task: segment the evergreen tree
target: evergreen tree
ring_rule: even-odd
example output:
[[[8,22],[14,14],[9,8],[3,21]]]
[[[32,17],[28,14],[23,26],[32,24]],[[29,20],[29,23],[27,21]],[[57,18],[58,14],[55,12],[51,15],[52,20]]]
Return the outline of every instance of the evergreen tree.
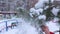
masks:
[[[57,15],[58,18],[60,19],[60,10]],[[60,20],[58,22],[59,26],[60,24]]]
[[[57,15],[58,18],[60,18],[60,10]]]
[[[52,10],[54,6],[52,6],[51,0],[49,0],[48,6],[50,6],[45,10],[44,10],[43,14],[47,15],[46,16],[46,20],[50,20],[53,16],[54,18],[54,14],[50,11]]]

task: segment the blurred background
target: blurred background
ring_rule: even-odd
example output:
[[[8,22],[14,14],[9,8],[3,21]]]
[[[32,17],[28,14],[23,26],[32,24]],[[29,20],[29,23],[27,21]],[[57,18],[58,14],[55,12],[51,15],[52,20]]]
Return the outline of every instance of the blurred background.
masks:
[[[48,22],[48,26],[50,27],[52,25],[53,26],[53,24],[52,24],[54,22],[55,23],[56,21],[58,27],[57,27],[57,30],[60,30],[59,28],[60,27],[60,0],[0,0],[0,20],[6,20],[7,19],[8,20],[8,19],[14,19],[15,20],[16,19],[20,23],[20,21],[21,21],[20,18],[26,22],[26,23],[31,23],[32,26],[36,27],[39,30],[40,25],[45,24]],[[49,25],[49,23],[50,21],[53,21],[51,22],[51,25]],[[52,27],[52,29],[51,29],[52,32],[52,29],[55,29]],[[7,21],[7,24],[9,21]],[[24,23],[25,25],[28,26]],[[18,19],[16,19],[17,17]],[[20,26],[20,24],[18,26]],[[20,27],[18,27],[20,29]],[[55,30],[53,30],[54,32]],[[22,21],[22,22],[24,22]],[[20,20],[20,21],[19,20]],[[49,21],[49,22],[48,22]],[[10,24],[11,25],[11,24]],[[55,27],[55,26],[54,26]],[[19,34],[20,34],[20,33]]]

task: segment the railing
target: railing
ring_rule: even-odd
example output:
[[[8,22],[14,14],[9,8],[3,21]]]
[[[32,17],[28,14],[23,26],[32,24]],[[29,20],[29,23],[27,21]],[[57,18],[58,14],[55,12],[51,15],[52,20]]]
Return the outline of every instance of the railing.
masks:
[[[18,24],[18,21],[15,19],[8,19],[10,20],[6,20],[2,21],[4,20],[0,21],[0,31],[1,33],[3,29],[4,31],[4,28],[7,32],[8,30],[8,26],[11,26],[12,23],[14,23]]]

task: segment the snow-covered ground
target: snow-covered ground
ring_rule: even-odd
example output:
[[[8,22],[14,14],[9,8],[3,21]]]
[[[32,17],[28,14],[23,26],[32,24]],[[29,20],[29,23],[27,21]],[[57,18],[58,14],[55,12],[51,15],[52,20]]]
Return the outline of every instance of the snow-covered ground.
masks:
[[[38,34],[38,33],[37,29],[33,26],[29,24],[31,23],[28,23],[22,19],[18,19],[20,22],[17,27],[16,27],[13,29],[9,29],[8,31],[4,31],[0,33],[1,34]],[[53,22],[52,20],[47,22],[46,21],[48,28],[49,26],[49,30],[53,32],[57,30],[59,30],[59,28],[56,22],[54,21],[56,21],[55,18]],[[58,34],[60,33],[56,33],[54,34]]]
[[[37,29],[36,31],[35,27],[31,26],[28,22],[27,24],[23,19],[18,19],[20,23],[19,23],[17,27],[13,29],[9,29],[8,31],[2,31],[0,34],[10,34],[8,33],[13,34],[38,34]]]
[[[59,30],[59,26],[55,23],[54,24],[51,20],[48,24],[47,22],[47,26],[48,26],[50,31],[53,32]],[[59,32],[54,33],[57,34],[59,34]]]
[[[0,33],[1,34],[17,34],[15,33],[19,30],[16,28],[14,29],[9,29],[8,31],[4,31]]]
[[[53,32],[59,30],[59,26],[57,21],[60,19],[56,18],[52,19],[54,20],[49,21],[46,23],[49,28],[50,31]],[[59,32],[54,33],[57,34],[59,34]]]

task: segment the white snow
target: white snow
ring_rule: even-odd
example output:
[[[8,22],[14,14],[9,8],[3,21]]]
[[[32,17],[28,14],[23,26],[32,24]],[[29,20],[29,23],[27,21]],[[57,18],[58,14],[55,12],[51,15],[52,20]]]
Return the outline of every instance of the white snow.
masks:
[[[1,32],[0,34],[38,34],[38,32],[36,28],[34,26],[30,25],[31,24],[26,22],[22,19],[18,18],[17,21],[18,19],[20,23],[19,23],[18,27],[14,28],[15,29],[10,29],[7,31]],[[49,28],[50,31],[53,32],[57,30],[59,30],[59,28],[56,21],[59,20],[56,18],[54,18],[54,21],[50,21],[46,23]],[[58,34],[60,33],[56,33],[54,34]],[[58,20],[56,20],[56,19],[57,19]],[[55,24],[55,22],[56,22],[56,23]]]
[[[17,29],[10,29],[7,31],[1,32],[0,34],[17,34],[15,33],[19,30]]]
[[[44,3],[49,1],[45,0],[37,0],[39,1],[35,4],[35,8],[39,9],[37,8],[43,8],[44,7]]]
[[[8,31],[2,31],[0,34],[38,34],[37,29],[34,27],[29,24],[31,23],[27,23],[22,19],[18,18],[18,19],[20,23],[17,25],[19,26],[13,29],[9,29]]]
[[[5,24],[6,23],[0,23],[0,32],[2,30],[6,27]]]
[[[50,21],[47,23],[47,27],[48,26],[50,31],[53,32],[59,30],[59,27],[56,25],[58,24]],[[54,34],[59,34],[59,32],[58,32]]]
[[[30,8],[30,12],[35,12],[35,8]]]
[[[27,23],[22,23],[22,25],[19,29],[21,30],[17,33],[20,34],[38,34],[37,30],[35,29],[36,28]]]
[[[30,9],[31,14],[30,12],[31,17],[33,17],[32,13],[33,14],[36,15],[37,14],[38,15],[38,19],[39,19],[42,20],[40,19],[46,20],[46,16],[44,15],[39,14],[39,10],[41,14],[42,12],[43,14],[43,9],[44,5],[45,1],[47,3],[50,1],[48,0],[39,0],[35,5],[34,7]],[[56,21],[60,20],[58,18],[54,18],[53,20],[46,22],[46,24],[49,28],[50,31],[53,32],[57,30],[59,30],[59,26],[57,24],[58,22]],[[56,17],[57,15],[57,14],[59,10],[60,9],[54,8],[53,7],[52,12]],[[45,10],[50,6],[46,6],[44,9]],[[52,4],[54,0],[51,0],[51,2]],[[60,34],[58,32],[54,34]]]
[[[47,6],[43,9],[45,10],[50,7],[48,6]]]
[[[52,20],[47,22],[46,25],[50,28],[48,29],[52,32],[59,30],[59,27],[57,23],[59,23],[56,21],[60,19],[55,18]],[[54,34],[59,34],[59,32],[58,32]]]
[[[57,14],[59,11],[59,9],[54,7],[52,10],[52,12],[56,17],[57,15]]]
[[[35,4],[35,8],[43,8],[44,7],[44,3],[49,3],[49,0],[37,0],[39,1]],[[52,4],[54,0],[51,0],[51,2]]]
[[[42,13],[43,13],[43,9],[41,8],[40,8],[36,10],[36,12],[39,16],[41,12]]]
[[[40,15],[38,18],[40,21],[41,19],[46,20],[46,16],[44,15]]]
[[[26,22],[26,20],[25,22],[23,18],[19,18],[15,20],[18,20],[18,22],[21,22],[17,25],[19,26],[13,29],[9,29],[8,31],[4,31],[0,33],[1,34],[38,34],[38,32],[36,28],[29,23]],[[38,19],[42,19],[45,20],[46,18],[46,16],[44,15],[40,15],[40,13],[43,13],[43,9],[42,9],[44,5],[45,2],[49,3],[47,2],[50,0],[39,0],[35,5],[35,9],[34,7],[30,9],[30,13],[29,13],[32,18],[34,13],[35,16],[37,14],[38,16],[39,14]],[[54,18],[54,20],[52,21],[48,21],[46,24],[49,28],[50,31],[53,32],[57,30],[59,30],[59,25],[58,27],[57,22],[59,19],[58,18]],[[57,15],[57,13],[59,10],[60,9],[53,8],[52,12],[53,12],[54,15]],[[8,22],[9,26],[11,22],[9,20]],[[1,24],[3,25],[0,24],[2,26],[6,25],[3,23]],[[44,8],[47,9],[49,7],[47,6]],[[52,3],[54,0],[51,0]],[[19,9],[21,7],[16,8]],[[58,34],[60,33],[55,33]],[[6,19],[5,21],[7,21]],[[14,19],[15,19],[15,18],[14,17]],[[4,20],[3,19],[3,21],[4,21]],[[10,22],[10,23],[9,24],[9,22]]]
[[[50,21],[47,25],[49,27],[50,31],[55,32],[53,31],[59,30],[59,28],[56,23],[54,23]]]
[[[58,22],[59,20],[59,18],[55,17],[53,20],[53,22]]]
[[[32,17],[34,16],[32,15],[36,13],[34,8],[31,8],[30,11],[29,15]]]
[[[43,13],[43,9],[41,8],[38,9],[32,8],[31,7],[30,12],[29,14],[32,18],[34,14],[36,16],[40,15],[40,13]]]

